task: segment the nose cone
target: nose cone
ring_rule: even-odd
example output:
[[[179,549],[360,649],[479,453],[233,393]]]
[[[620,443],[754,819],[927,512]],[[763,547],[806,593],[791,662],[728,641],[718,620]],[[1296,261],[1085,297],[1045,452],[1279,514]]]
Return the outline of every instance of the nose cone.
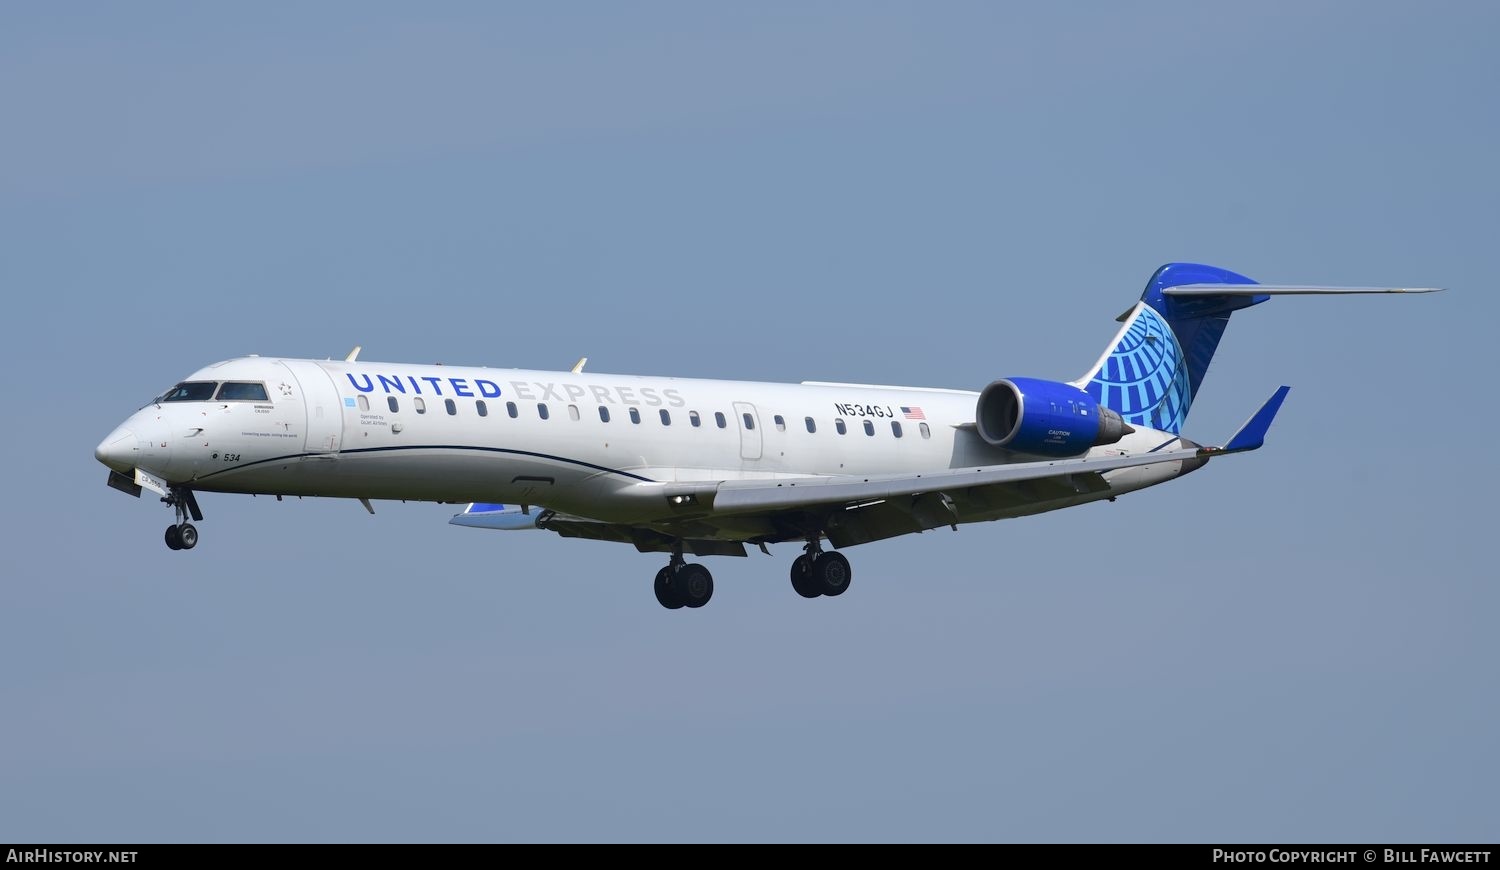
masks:
[[[102,463],[114,470],[127,474],[137,465],[140,453],[140,440],[133,431],[123,426],[113,431],[96,447],[95,456]]]

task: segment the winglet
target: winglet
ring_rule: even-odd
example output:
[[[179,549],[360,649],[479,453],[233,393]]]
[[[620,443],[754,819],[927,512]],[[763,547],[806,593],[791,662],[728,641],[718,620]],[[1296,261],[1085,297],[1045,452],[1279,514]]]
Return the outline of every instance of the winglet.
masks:
[[[362,349],[362,346],[356,345],[349,353],[346,357],[345,362],[355,362]]]
[[[1257,449],[1263,446],[1265,436],[1289,391],[1290,386],[1281,386],[1261,407],[1231,438],[1227,444],[1218,452],[1224,453],[1243,452]]]
[[[571,373],[577,374],[582,372],[589,358],[585,356],[579,359],[571,369]]]

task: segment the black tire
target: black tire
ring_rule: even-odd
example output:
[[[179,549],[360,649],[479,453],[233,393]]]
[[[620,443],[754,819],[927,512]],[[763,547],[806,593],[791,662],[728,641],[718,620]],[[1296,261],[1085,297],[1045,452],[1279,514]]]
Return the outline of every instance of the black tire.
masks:
[[[198,533],[195,527],[189,523],[184,523],[179,528],[178,535],[180,543],[181,549],[185,550],[189,550],[196,546],[198,542]]]
[[[167,528],[165,534],[165,542],[169,549],[176,551],[182,549],[179,526],[174,524]]]
[[[691,608],[700,608],[711,599],[714,586],[711,574],[703,565],[694,563],[681,566],[673,580],[673,585],[685,606]]]
[[[792,564],[790,575],[792,584],[795,591],[804,598],[816,598],[823,594],[821,588],[813,581],[812,570],[813,560],[805,554],[798,557]]]
[[[654,590],[658,601],[665,609],[678,609],[685,606],[673,582],[673,573],[671,567],[664,567],[658,571],[654,584]]]
[[[836,597],[847,590],[852,577],[852,571],[848,561],[842,554],[835,552],[826,552],[819,555],[814,562],[812,572],[815,583],[825,596]]]

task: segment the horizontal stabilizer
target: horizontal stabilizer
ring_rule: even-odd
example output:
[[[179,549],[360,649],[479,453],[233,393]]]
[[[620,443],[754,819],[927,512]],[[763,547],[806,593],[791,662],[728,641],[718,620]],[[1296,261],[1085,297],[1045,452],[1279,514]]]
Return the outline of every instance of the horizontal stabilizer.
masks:
[[[1191,284],[1164,288],[1160,291],[1166,296],[1229,296],[1320,295],[1355,294],[1426,293],[1439,292],[1445,288],[1391,288],[1369,287],[1341,287],[1306,285],[1223,284]]]
[[[1291,387],[1281,386],[1263,405],[1231,438],[1222,449],[1222,453],[1243,452],[1257,449],[1263,446],[1265,437]]]
[[[536,528],[539,513],[514,505],[475,503],[468,506],[463,513],[449,519],[450,524],[480,528],[506,530],[523,530]]]

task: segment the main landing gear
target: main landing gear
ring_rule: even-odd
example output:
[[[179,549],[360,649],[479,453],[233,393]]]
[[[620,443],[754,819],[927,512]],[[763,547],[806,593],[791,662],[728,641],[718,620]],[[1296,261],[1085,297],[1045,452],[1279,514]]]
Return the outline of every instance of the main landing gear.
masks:
[[[852,578],[852,570],[846,557],[837,552],[822,552],[819,537],[810,537],[805,548],[806,552],[794,561],[791,568],[790,577],[793,588],[802,597],[811,599],[821,596],[836,597],[846,591]]]
[[[811,537],[807,543],[804,554],[797,557],[791,567],[791,582],[796,592],[804,598],[835,597],[847,591],[853,575],[848,559],[839,552],[822,552],[819,537]],[[684,563],[681,544],[675,546],[669,564],[658,571],[654,583],[654,592],[659,603],[667,609],[698,608],[707,603],[713,595],[713,578],[708,569],[698,563]]]
[[[203,515],[191,490],[175,486],[162,501],[175,509],[177,522],[167,527],[164,537],[167,547],[173,550],[189,550],[195,547],[198,542],[199,536],[196,527],[188,521],[189,515],[194,520],[202,522]]]
[[[681,547],[679,543],[674,548],[669,565],[659,570],[655,578],[654,589],[658,602],[667,609],[698,608],[707,603],[712,596],[714,587],[712,575],[706,567],[696,563],[684,563]]]

